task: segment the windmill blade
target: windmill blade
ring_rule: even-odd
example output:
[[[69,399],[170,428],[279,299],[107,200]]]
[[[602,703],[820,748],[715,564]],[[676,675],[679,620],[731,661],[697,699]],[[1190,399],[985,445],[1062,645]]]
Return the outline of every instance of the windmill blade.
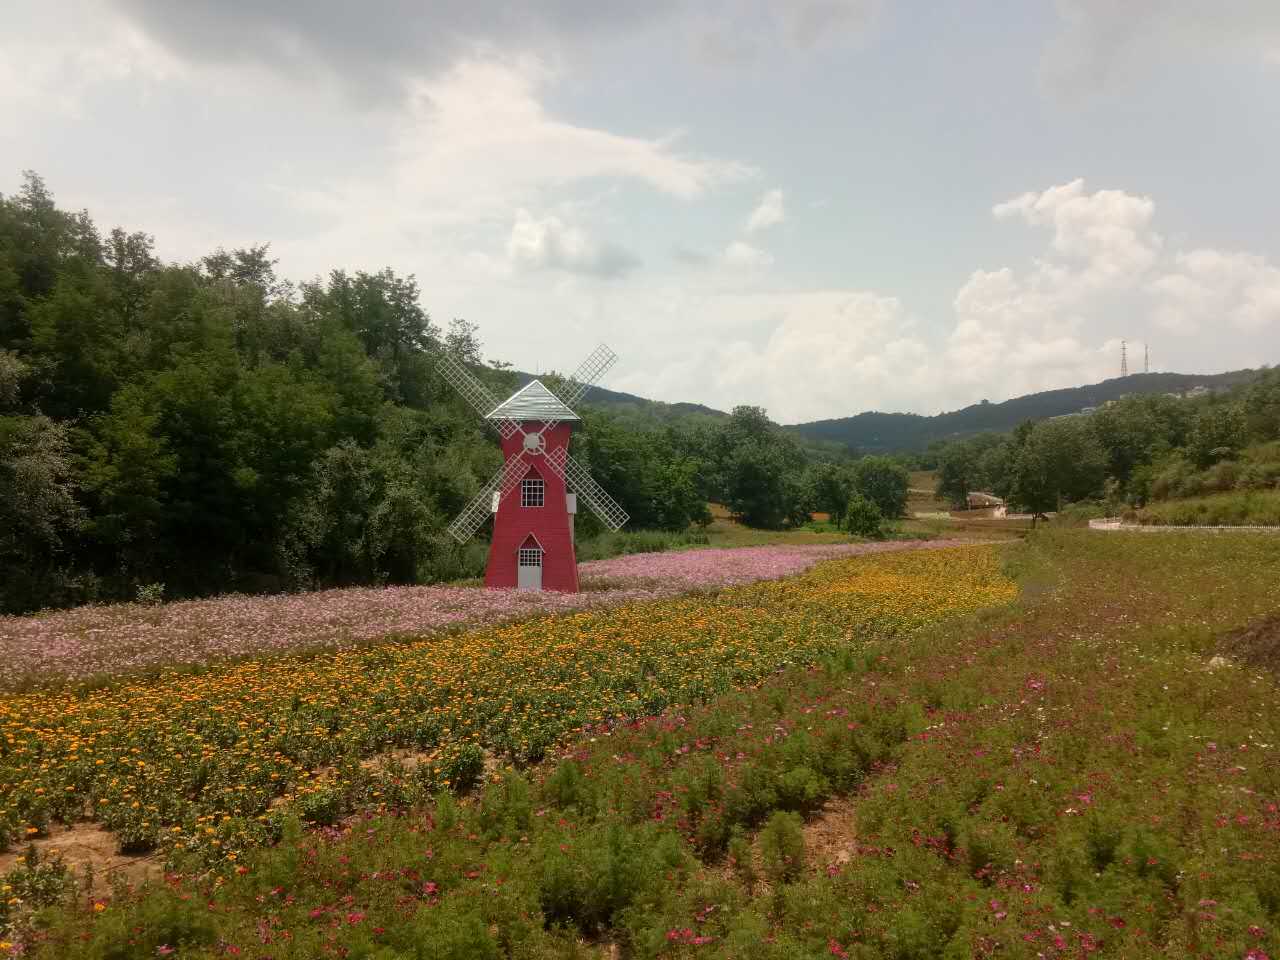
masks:
[[[579,497],[583,499],[609,530],[615,531],[622,527],[629,518],[626,512],[591,476],[587,469],[578,461],[567,454],[564,458],[564,477],[575,489]]]
[[[555,395],[570,409],[580,402],[587,392],[617,360],[617,354],[605,344],[601,342],[583,362],[575,373],[561,384]],[[552,421],[544,424],[539,433],[544,434],[557,425],[560,421]]]
[[[460,543],[465,544],[473,537],[493,511],[493,495],[497,492],[499,502],[516,487],[527,469],[528,465],[522,458],[517,456],[506,461],[503,466],[468,504],[449,526],[446,531]]]
[[[590,475],[589,471],[579,462],[570,457],[565,447],[558,447],[546,453],[543,459],[545,465],[566,481],[566,486],[572,485],[577,493],[610,530],[618,530],[629,518],[625,511]]]
[[[491,393],[467,368],[459,359],[447,350],[442,350],[437,366],[443,376],[470,404],[487,422],[491,423],[505,440],[520,430],[519,425],[510,419],[488,420],[488,415],[498,406],[498,402]]]
[[[605,344],[601,342],[583,362],[571,377],[564,381],[556,393],[565,405],[571,408],[580,402],[587,392],[612,366],[617,360],[617,354]]]

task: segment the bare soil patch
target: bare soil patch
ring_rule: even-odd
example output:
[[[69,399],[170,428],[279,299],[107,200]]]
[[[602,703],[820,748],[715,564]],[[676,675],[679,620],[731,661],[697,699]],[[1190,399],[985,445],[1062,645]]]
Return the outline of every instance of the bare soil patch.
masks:
[[[159,877],[163,871],[163,859],[160,854],[128,855],[120,853],[118,839],[100,825],[93,823],[79,823],[71,826],[55,827],[48,836],[38,838],[26,846],[34,846],[42,859],[58,855],[81,883],[91,875],[90,895],[109,893],[113,880],[121,879],[133,887],[148,879]],[[25,853],[25,846],[0,854],[0,876],[5,875],[21,862]]]
[[[823,872],[832,867],[841,867],[853,859],[857,852],[856,805],[854,796],[832,797],[824,807],[821,813],[803,827],[806,856],[809,866]]]
[[[1280,614],[1274,614],[1222,636],[1217,648],[1223,654],[1248,664],[1280,673]]]

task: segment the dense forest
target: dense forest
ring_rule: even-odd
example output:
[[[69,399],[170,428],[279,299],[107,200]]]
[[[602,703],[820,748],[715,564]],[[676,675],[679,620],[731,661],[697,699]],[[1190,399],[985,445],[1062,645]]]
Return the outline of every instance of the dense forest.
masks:
[[[475,575],[483,564],[484,543],[458,547],[443,529],[501,464],[496,438],[435,371],[435,355],[455,351],[500,395],[516,388],[518,374],[483,360],[478,327],[458,319],[440,327],[423,309],[414,277],[336,269],[326,277],[296,285],[277,275],[268,247],[212,252],[193,264],[162,263],[145,233],[100,232],[87,213],[60,210],[41,178],[29,172],[19,193],[0,197],[0,613],[111,599],[433,581]],[[815,464],[757,408],[741,407],[728,416],[654,417],[589,408],[574,442],[577,455],[631,515],[630,527],[680,529],[707,517],[707,500],[721,501],[748,523],[771,527],[807,518]],[[579,534],[591,535],[591,517],[584,513]]]
[[[948,444],[931,452],[938,469],[938,493],[961,507],[969,491],[985,490],[1007,499],[1012,505],[1038,514],[1083,501],[1101,501],[1113,510],[1166,499],[1236,491],[1275,490],[1280,487],[1280,368],[1254,373],[1249,380],[1228,389],[1191,398],[1160,394],[1123,397],[1089,414],[1024,422],[1009,434],[988,433]]]

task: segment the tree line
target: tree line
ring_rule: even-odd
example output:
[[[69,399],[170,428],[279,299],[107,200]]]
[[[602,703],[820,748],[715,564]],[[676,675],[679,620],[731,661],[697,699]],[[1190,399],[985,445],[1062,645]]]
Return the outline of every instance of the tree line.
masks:
[[[933,451],[938,473],[937,493],[957,508],[963,507],[970,491],[987,491],[1007,500],[1012,507],[1040,515],[1070,503],[1100,500],[1112,508],[1141,506],[1151,501],[1233,490],[1275,489],[1280,486],[1280,369],[1263,369],[1252,382],[1194,398],[1161,394],[1124,397],[1088,414],[1025,422],[1008,434],[987,433],[947,444]]]
[[[116,228],[103,235],[87,213],[60,210],[42,179],[28,172],[18,193],[0,197],[0,613],[102,600],[388,583],[423,583],[472,576],[482,570],[485,544],[456,545],[444,529],[501,464],[497,439],[435,370],[439,350],[454,351],[500,396],[514,390],[517,378],[503,365],[484,361],[478,328],[458,319],[440,327],[425,311],[413,276],[340,270],[297,285],[279,276],[267,246],[215,251],[193,263],[161,263],[149,235]],[[767,527],[806,522],[820,503],[821,463],[756,407],[739,407],[727,418],[690,417],[645,425],[588,407],[574,442],[576,454],[631,515],[630,527],[678,530],[709,519],[707,501],[721,502],[746,523]],[[595,531],[592,515],[581,513],[579,536]]]

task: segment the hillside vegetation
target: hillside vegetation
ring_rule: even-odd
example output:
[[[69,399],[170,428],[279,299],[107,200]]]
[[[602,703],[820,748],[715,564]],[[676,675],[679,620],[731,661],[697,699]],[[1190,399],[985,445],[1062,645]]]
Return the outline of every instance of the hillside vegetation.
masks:
[[[1237,491],[1237,503],[1251,502],[1248,493],[1280,490],[1280,370],[1266,370],[1228,392],[1187,399],[1162,395],[1127,397],[1089,414],[1020,424],[1010,435],[984,434],[944,446],[938,452],[938,494],[960,507],[969,491],[986,490],[1008,500],[1016,508],[1039,513],[1090,500],[1113,512],[1179,498]]]
[[[1185,392],[1198,385],[1220,390],[1250,381],[1257,371],[1243,370],[1206,375],[1171,373],[1135,374],[1084,386],[1040,392],[995,403],[983,401],[961,409],[932,416],[900,413],[864,412],[854,416],[797,424],[786,429],[808,439],[835,444],[863,453],[921,453],[927,448],[981,433],[1010,431],[1026,420],[1038,420],[1072,414],[1129,396]]]

